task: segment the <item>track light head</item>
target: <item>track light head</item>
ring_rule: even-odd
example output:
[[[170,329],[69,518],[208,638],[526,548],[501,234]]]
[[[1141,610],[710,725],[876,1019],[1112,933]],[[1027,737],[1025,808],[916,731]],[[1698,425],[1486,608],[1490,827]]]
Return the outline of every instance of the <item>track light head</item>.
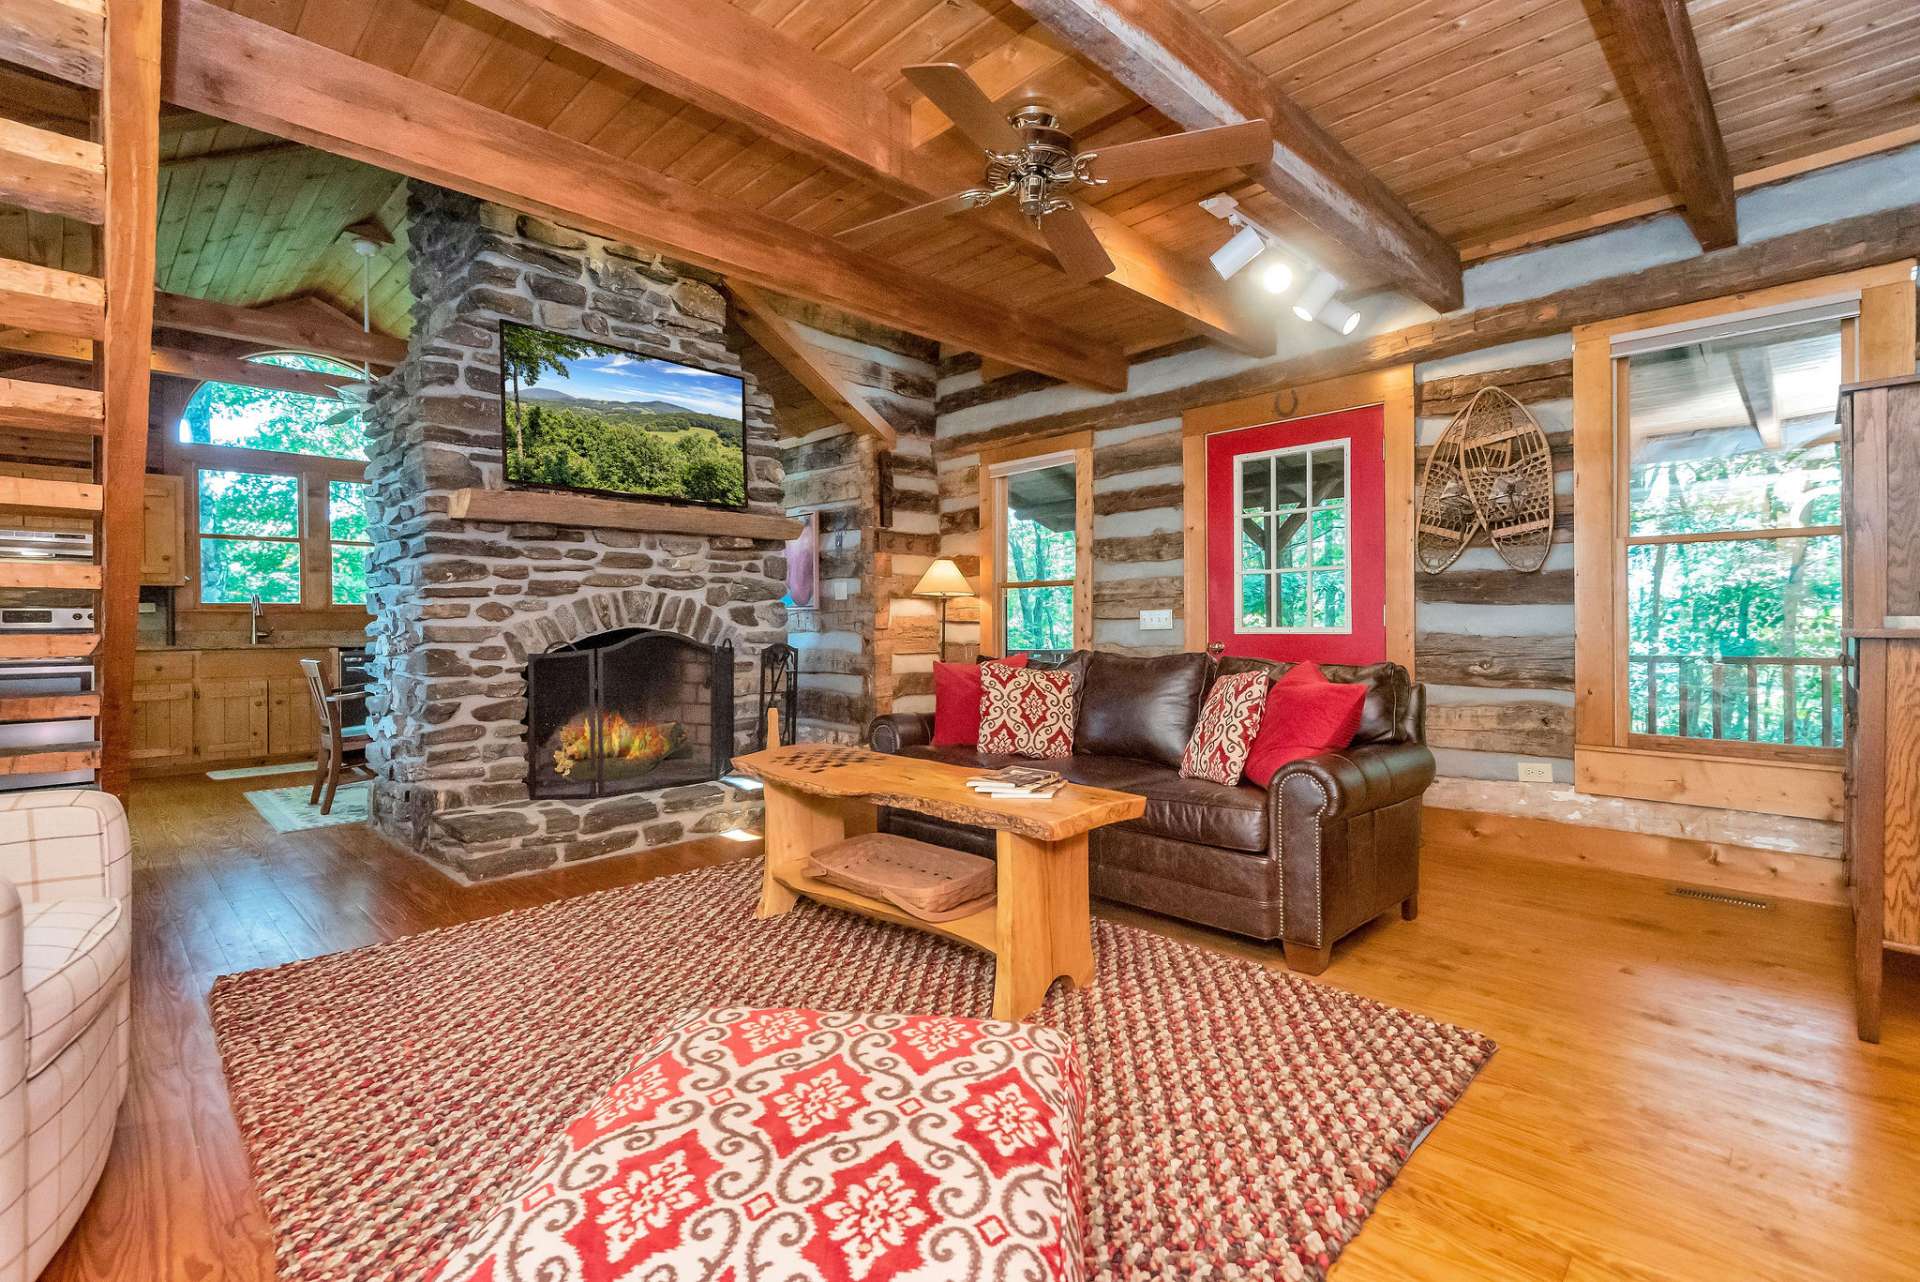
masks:
[[[1210,259],[1213,269],[1224,279],[1231,279],[1267,249],[1267,240],[1258,229],[1250,225],[1240,224],[1236,232]]]
[[[1259,280],[1265,290],[1273,294],[1282,294],[1290,288],[1293,282],[1293,272],[1291,266],[1283,259],[1273,254],[1260,269]]]
[[[1339,286],[1338,280],[1329,273],[1322,270],[1316,272],[1303,288],[1293,304],[1293,312],[1302,321],[1313,321],[1332,299]]]
[[[1360,319],[1359,313],[1336,298],[1329,301],[1321,310],[1316,319],[1322,324],[1344,336],[1350,335],[1357,329]]]

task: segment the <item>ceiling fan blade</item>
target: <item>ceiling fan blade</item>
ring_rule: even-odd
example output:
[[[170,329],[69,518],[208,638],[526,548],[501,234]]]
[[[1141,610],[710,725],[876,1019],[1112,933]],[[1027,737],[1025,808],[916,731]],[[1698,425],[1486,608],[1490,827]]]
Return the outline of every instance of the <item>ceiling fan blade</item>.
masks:
[[[906,208],[837,233],[835,239],[856,248],[866,248],[892,235],[941,220],[966,211],[976,206],[976,197],[969,191]]]
[[[1262,119],[1094,149],[1089,167],[1093,177],[1111,182],[1128,181],[1251,165],[1270,156],[1274,140],[1269,123]]]
[[[1066,274],[1077,283],[1087,283],[1103,278],[1114,270],[1114,265],[1094,230],[1077,208],[1070,207],[1045,215],[1040,222],[1040,231]]]
[[[963,134],[982,147],[995,152],[1016,152],[1022,147],[1023,137],[1008,121],[1006,115],[992,102],[959,65],[950,63],[909,65],[902,69],[903,75],[944,113]]]

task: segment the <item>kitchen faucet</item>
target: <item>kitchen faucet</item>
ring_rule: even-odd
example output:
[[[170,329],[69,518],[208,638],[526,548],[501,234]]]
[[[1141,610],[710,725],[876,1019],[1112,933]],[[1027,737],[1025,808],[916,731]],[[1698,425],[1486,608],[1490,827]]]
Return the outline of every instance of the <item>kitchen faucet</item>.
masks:
[[[257,645],[272,636],[272,629],[262,627],[262,603],[258,592],[252,594],[250,612],[250,645]]]

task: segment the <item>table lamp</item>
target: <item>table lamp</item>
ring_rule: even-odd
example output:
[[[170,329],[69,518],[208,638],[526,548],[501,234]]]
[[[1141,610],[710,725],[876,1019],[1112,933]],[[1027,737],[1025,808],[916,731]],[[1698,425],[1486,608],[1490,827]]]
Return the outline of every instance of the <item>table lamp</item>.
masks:
[[[940,630],[939,659],[944,662],[946,647],[947,606],[949,599],[974,595],[972,589],[954,561],[946,557],[934,560],[912,591],[911,595],[938,598],[940,602]]]

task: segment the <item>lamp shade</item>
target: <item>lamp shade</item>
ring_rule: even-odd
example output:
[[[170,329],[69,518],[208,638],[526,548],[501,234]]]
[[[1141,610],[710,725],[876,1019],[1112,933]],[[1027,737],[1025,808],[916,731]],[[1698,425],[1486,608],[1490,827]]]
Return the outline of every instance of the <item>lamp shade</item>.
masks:
[[[917,596],[944,597],[971,596],[973,590],[953,560],[942,558],[934,561],[913,589],[911,594]]]

